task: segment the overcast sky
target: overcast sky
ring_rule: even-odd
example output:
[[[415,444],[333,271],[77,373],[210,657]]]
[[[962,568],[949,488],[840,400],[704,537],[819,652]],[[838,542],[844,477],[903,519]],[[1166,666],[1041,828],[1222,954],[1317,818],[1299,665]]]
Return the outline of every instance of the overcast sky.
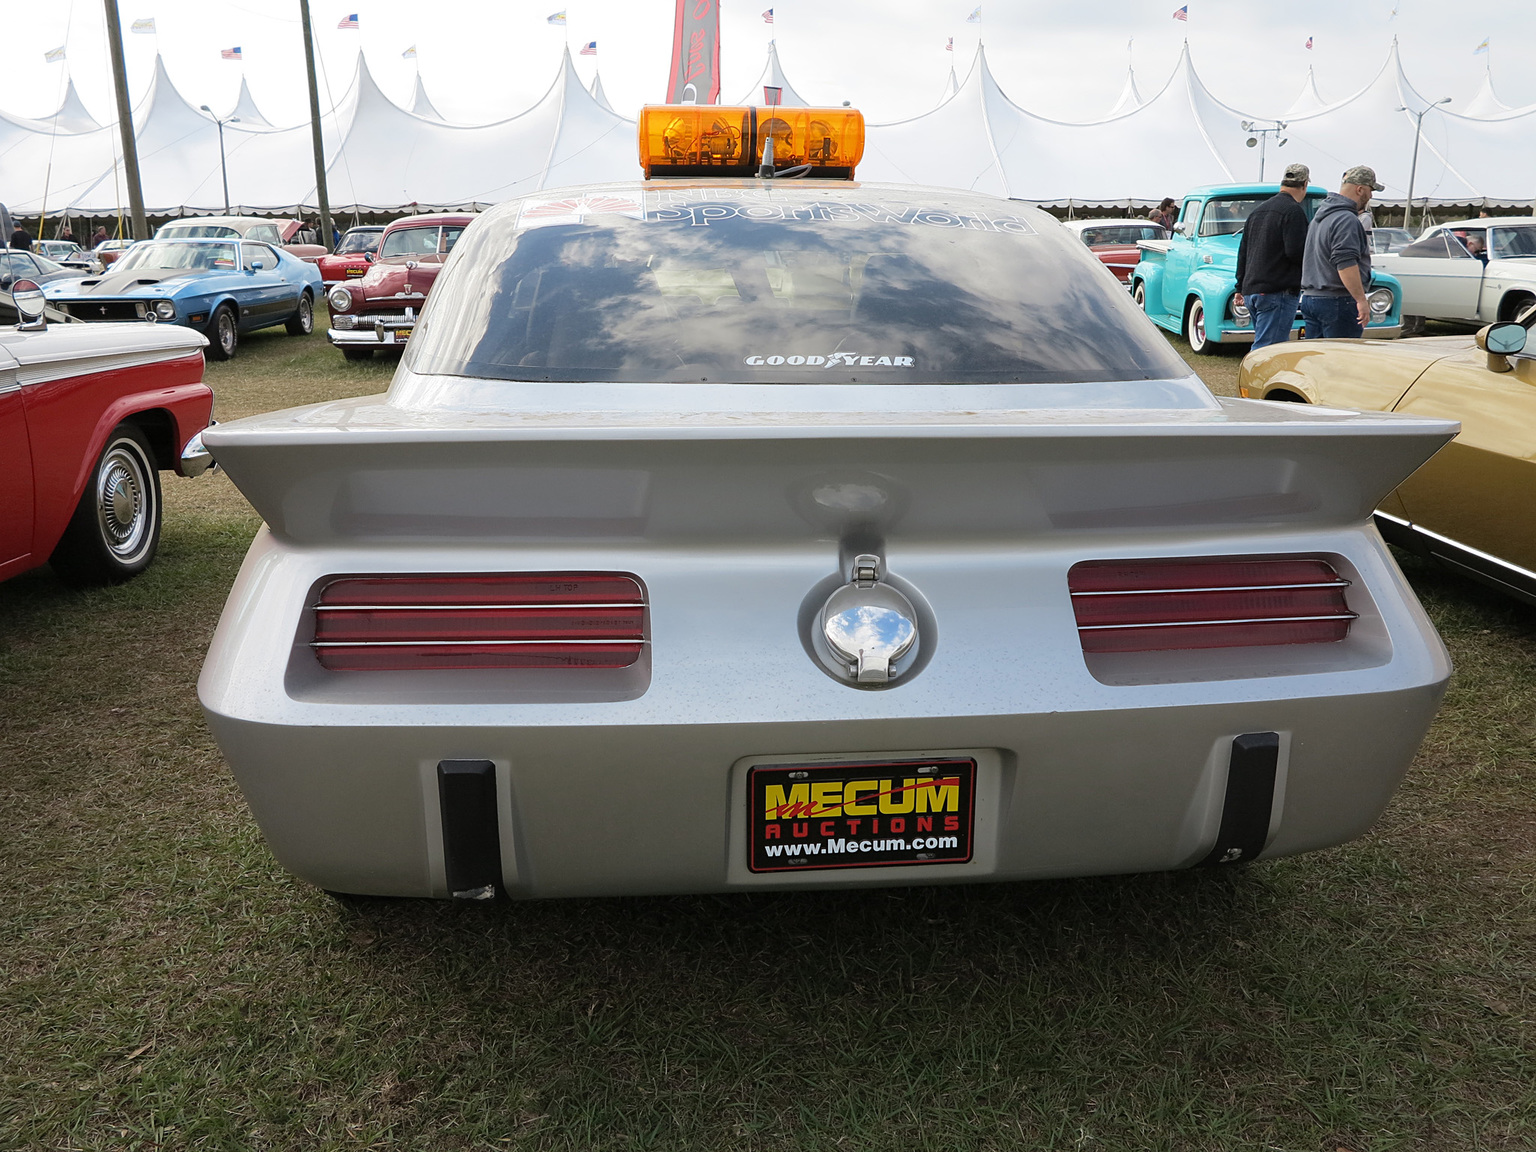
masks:
[[[967,22],[974,0],[775,0],[773,26],[761,19],[768,0],[721,0],[723,99],[734,102],[757,81],[772,37],[790,82],[813,103],[851,101],[876,123],[922,114],[939,101],[952,64],[963,80],[982,35],[993,72],[1013,101],[1042,115],[1071,120],[1095,119],[1115,104],[1132,60],[1141,94],[1149,98],[1168,79],[1186,37],[1198,72],[1217,98],[1246,112],[1278,114],[1291,104],[1312,66],[1323,98],[1342,99],[1373,78],[1396,35],[1410,82],[1429,99],[1450,95],[1452,111],[1471,100],[1489,66],[1500,99],[1513,106],[1536,104],[1536,4],[1507,0],[1290,0],[1189,0],[1187,23],[1171,18],[1181,0],[988,0],[981,24]],[[574,56],[584,81],[599,67],[609,101],[624,115],[664,98],[673,18],[673,0],[569,0],[564,29],[545,22],[562,0],[490,0],[452,5],[426,0],[310,0],[322,61],[322,103],[342,98],[361,50],[385,93],[405,104],[418,68],[428,94],[447,119],[471,124],[510,116],[532,104],[553,80],[562,46],[598,41],[597,56]],[[181,93],[192,103],[224,111],[234,104],[242,73],[266,117],[282,126],[308,119],[297,0],[119,0],[133,98],[147,88],[157,47]],[[23,116],[47,116],[58,104],[68,70],[90,112],[106,123],[113,115],[102,0],[0,0],[0,110]],[[129,23],[153,17],[156,35],[127,34]],[[223,61],[219,50],[241,46],[243,63]],[[339,31],[337,22],[355,11],[361,28]],[[47,64],[44,53],[63,45],[66,62]],[[1489,54],[1473,51],[1487,38]]]

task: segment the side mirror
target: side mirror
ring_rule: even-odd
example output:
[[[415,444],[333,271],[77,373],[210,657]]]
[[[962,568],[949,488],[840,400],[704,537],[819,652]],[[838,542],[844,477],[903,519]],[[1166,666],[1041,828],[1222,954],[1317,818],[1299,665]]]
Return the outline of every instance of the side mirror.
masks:
[[[366,262],[372,264],[375,260],[375,255],[371,252],[364,252],[364,258]]]
[[[264,261],[258,259],[256,260],[252,260],[248,270],[253,271],[264,270],[266,266]]]
[[[1502,322],[1487,326],[1477,333],[1476,346],[1487,354],[1487,366],[1490,371],[1503,373],[1513,369],[1506,357],[1521,352],[1526,347],[1527,331],[1522,324],[1514,322]]]
[[[1173,224],[1173,230],[1176,234],[1188,237],[1189,227],[1188,222],[1180,221]]]
[[[20,331],[37,331],[46,329],[45,308],[45,298],[40,286],[31,280],[19,279],[12,286],[12,296],[22,322],[16,326]]]

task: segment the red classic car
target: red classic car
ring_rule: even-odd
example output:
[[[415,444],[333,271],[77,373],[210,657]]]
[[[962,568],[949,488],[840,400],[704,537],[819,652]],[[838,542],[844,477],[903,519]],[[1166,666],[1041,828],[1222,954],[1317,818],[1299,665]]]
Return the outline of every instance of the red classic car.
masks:
[[[1078,233],[1080,238],[1116,276],[1121,282],[1129,284],[1132,272],[1140,258],[1137,241],[1166,239],[1169,235],[1163,227],[1150,221],[1121,218],[1063,220],[1063,226]]]
[[[467,214],[430,214],[403,218],[390,224],[382,233],[378,255],[362,279],[336,285],[326,294],[332,318],[327,338],[350,360],[368,359],[376,349],[401,349],[409,337],[428,292],[451,248],[474,217]]]
[[[212,462],[200,440],[211,414],[213,394],[203,381],[205,337],[182,326],[135,323],[76,323],[45,306],[40,288],[20,280],[11,295],[0,294],[0,554],[0,581],[49,562],[61,580],[76,586],[117,582],[137,574],[151,562],[158,544],[161,522],[160,469],[197,476]]]
[[[372,263],[378,249],[384,225],[372,226],[361,226],[350,229],[342,236],[333,253],[321,257],[318,262],[324,286],[328,289],[335,284],[363,277]]]

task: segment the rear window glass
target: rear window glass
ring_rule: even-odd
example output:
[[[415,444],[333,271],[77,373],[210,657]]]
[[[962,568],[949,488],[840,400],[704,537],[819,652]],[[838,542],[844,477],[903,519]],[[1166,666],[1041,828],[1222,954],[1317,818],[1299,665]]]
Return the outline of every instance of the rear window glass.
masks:
[[[1054,226],[1039,232],[1007,203],[969,200],[963,204],[861,203],[807,196],[653,203],[660,194],[646,193],[647,207],[631,201],[632,213],[593,216],[522,204],[523,228],[512,217],[513,206],[482,222],[462,244],[434,289],[406,357],[417,372],[526,381],[688,381],[754,383],[1064,382],[1184,377],[1188,370],[1082,244]]]
[[[217,238],[238,237],[239,233],[235,228],[225,225],[175,224],[162,227],[157,234],[157,238]]]
[[[462,226],[455,225],[444,227],[416,227],[401,229],[388,233],[383,241],[380,257],[443,255],[450,252],[463,230]]]
[[[1134,244],[1142,240],[1153,240],[1166,238],[1166,232],[1159,225],[1145,224],[1117,225],[1096,226],[1082,229],[1080,235],[1084,243],[1090,246],[1101,245],[1125,245]]]

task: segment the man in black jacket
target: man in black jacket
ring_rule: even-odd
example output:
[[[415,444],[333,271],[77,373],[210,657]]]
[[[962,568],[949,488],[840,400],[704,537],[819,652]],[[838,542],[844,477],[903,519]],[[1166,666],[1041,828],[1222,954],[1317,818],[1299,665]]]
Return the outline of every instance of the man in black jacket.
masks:
[[[1299,304],[1308,221],[1302,206],[1310,176],[1308,166],[1294,163],[1286,169],[1279,193],[1257,206],[1247,218],[1240,242],[1237,261],[1238,294],[1234,303],[1247,306],[1253,320],[1255,332],[1254,349],[1289,340]]]

